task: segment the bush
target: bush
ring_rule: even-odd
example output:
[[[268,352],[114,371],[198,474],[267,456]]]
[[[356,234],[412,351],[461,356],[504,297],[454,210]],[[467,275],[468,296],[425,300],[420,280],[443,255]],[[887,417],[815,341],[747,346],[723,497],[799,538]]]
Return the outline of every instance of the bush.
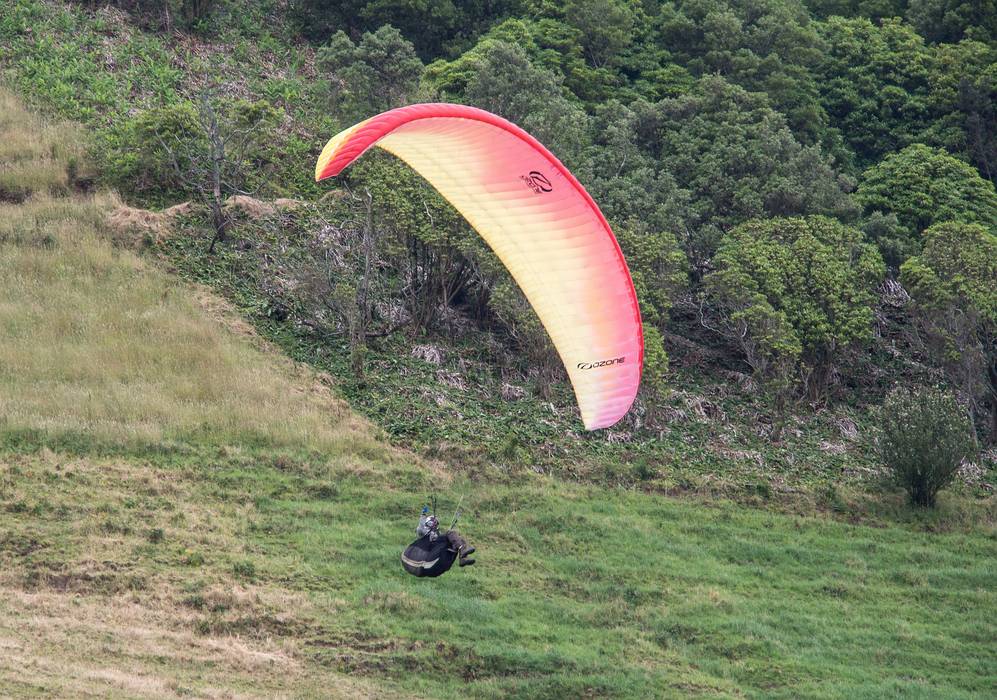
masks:
[[[951,483],[961,462],[974,453],[975,443],[971,424],[966,412],[951,393],[938,389],[925,388],[915,391],[896,389],[888,396],[882,408],[879,453],[893,480],[907,491],[911,504],[933,508],[938,492]]]
[[[992,183],[986,180],[970,165],[948,154],[945,150],[914,144],[897,153],[891,154],[865,172],[856,193],[856,198],[870,216],[880,211],[882,218],[894,214],[897,224],[889,226],[887,231],[880,231],[882,225],[870,230],[890,264],[895,267],[922,249],[922,233],[931,226],[944,221],[958,221],[987,225],[997,217],[997,194]]]

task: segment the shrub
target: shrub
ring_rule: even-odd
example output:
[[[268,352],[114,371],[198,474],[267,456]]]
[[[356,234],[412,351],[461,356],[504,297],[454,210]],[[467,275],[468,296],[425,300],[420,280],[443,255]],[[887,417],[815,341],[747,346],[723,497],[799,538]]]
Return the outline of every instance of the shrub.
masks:
[[[992,183],[982,178],[972,166],[950,155],[942,149],[936,149],[920,144],[914,144],[897,153],[891,154],[866,171],[856,193],[856,198],[869,214],[895,215],[898,224],[883,232],[871,230],[889,264],[898,267],[908,256],[919,253],[922,243],[922,233],[934,224],[947,221],[988,224],[997,218],[997,194]]]
[[[233,564],[233,573],[238,576],[247,579],[253,579],[256,575],[256,568],[253,562],[248,560],[241,560],[243,561],[238,561]]]
[[[915,391],[896,389],[888,396],[881,410],[881,432],[878,446],[881,459],[895,482],[906,490],[912,504],[927,507],[935,506],[937,493],[951,483],[961,462],[973,453],[975,445],[971,424],[966,412],[951,393],[939,389],[925,388]]]

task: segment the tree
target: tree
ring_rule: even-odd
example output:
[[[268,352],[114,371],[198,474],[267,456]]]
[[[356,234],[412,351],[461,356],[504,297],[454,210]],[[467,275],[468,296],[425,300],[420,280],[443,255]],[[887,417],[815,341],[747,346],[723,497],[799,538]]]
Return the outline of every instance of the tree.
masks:
[[[782,116],[771,108],[763,95],[750,93],[713,75],[700,80],[692,94],[651,105],[643,103],[632,104],[629,131],[647,166],[673,178],[687,204],[680,235],[691,264],[694,280],[702,274],[723,233],[750,219],[767,216],[781,217],[823,213],[850,219],[857,212],[847,193],[850,184],[838,177],[830,161],[817,146],[803,146],[794,137]]]
[[[898,150],[921,139],[932,118],[928,103],[929,80],[932,56],[922,37],[898,19],[885,19],[878,25],[865,18],[846,19],[841,17],[832,17],[819,25],[821,35],[826,42],[827,49],[816,71],[821,91],[821,103],[834,125],[854,153],[859,169],[867,167],[889,152]]]
[[[586,55],[592,66],[601,68],[620,53],[631,42],[633,34],[634,14],[626,2],[622,0],[568,0],[565,6],[565,18],[568,24],[579,30]]]
[[[965,411],[951,393],[939,389],[923,388],[914,392],[901,388],[890,393],[880,411],[879,455],[895,483],[905,489],[912,504],[923,507],[934,507],[938,492],[952,482],[961,463],[975,452],[975,442],[972,436],[972,429]]]
[[[117,163],[116,176],[133,191],[170,191],[199,199],[210,211],[214,232],[209,249],[213,251],[217,242],[224,240],[230,219],[223,209],[224,197],[231,194],[248,194],[266,183],[268,170],[272,165],[265,148],[283,114],[266,102],[220,101],[207,91],[199,96],[196,105],[188,102],[148,110],[138,115],[128,126],[121,151],[125,154]]]
[[[877,240],[884,256],[891,265],[898,266],[908,256],[921,250],[921,233],[935,223],[952,220],[993,225],[997,220],[997,194],[992,183],[980,177],[974,168],[941,150],[918,143],[888,156],[865,172],[855,197],[868,213],[894,214],[899,226]]]
[[[336,31],[343,30],[353,39],[375,28],[388,24],[394,26],[413,43],[420,58],[426,61],[464,49],[493,24],[508,17],[523,14],[524,0],[392,0],[340,0],[334,3],[327,0],[289,0],[289,11],[304,36],[315,42],[324,42]]]
[[[950,381],[970,405],[974,418],[983,426],[989,442],[997,442],[997,233],[981,225],[957,222],[935,224],[925,232],[923,252],[905,261],[901,269],[901,281],[911,294],[918,323],[928,339],[928,347]]]
[[[994,58],[986,69],[977,73],[968,74],[960,83],[958,97],[958,112],[962,115],[962,123],[966,138],[966,145],[971,161],[977,166],[981,173],[993,183],[997,184],[997,58]]]
[[[357,121],[408,103],[417,90],[423,67],[412,45],[393,26],[385,25],[373,33],[365,33],[358,44],[354,44],[344,32],[338,31],[327,45],[317,52],[317,65],[329,75],[330,100],[337,111],[349,121]]]
[[[694,75],[720,74],[727,80],[748,90],[766,93],[773,108],[785,115],[787,123],[800,141],[809,144],[826,141],[828,118],[820,102],[814,71],[819,65],[826,47],[807,11],[799,2],[783,0],[717,0],[709,2],[698,0],[680,0],[662,4],[656,23],[658,44]]]
[[[666,397],[668,385],[667,378],[669,363],[669,358],[665,348],[662,334],[656,326],[645,322],[643,326],[644,358],[641,378],[640,395],[644,402],[648,417],[652,420],[657,417],[658,410]]]
[[[313,42],[320,43],[325,42],[336,32],[345,30],[348,35],[359,36],[367,27],[363,20],[363,11],[367,0],[339,0],[333,4],[325,0],[288,0],[288,13],[301,35]]]
[[[244,273],[256,278],[261,293],[267,297],[271,314],[282,320],[293,316],[294,323],[311,329],[324,341],[346,339],[351,368],[356,379],[362,381],[368,344],[373,339],[388,335],[411,323],[412,317],[391,303],[399,294],[399,279],[392,273],[387,242],[390,232],[379,218],[374,194],[366,188],[347,189],[340,196],[327,202],[296,210],[294,217],[274,217],[259,221],[253,228],[256,266]]]
[[[816,17],[827,18],[833,16],[837,16],[849,18],[862,17],[869,19],[879,19],[903,16],[909,0],[804,0],[804,4]]]
[[[425,81],[434,88],[443,99],[471,104],[503,116],[531,133],[571,168],[575,169],[584,159],[584,152],[589,140],[587,115],[578,103],[571,100],[557,75],[551,71],[534,65],[521,47],[497,39],[487,38],[453,62],[438,61],[428,67]]]
[[[778,409],[783,407],[792,390],[799,387],[813,399],[823,397],[834,375],[836,361],[842,350],[871,340],[875,291],[886,271],[875,246],[865,243],[860,231],[823,216],[750,221],[727,233],[714,260],[716,270],[705,279],[717,330],[737,340],[756,375],[771,388]]]
[[[675,236],[669,231],[651,230],[645,223],[631,219],[616,228],[616,234],[630,269],[645,324],[664,328],[676,294],[688,284],[688,262]]]
[[[997,41],[997,3],[993,0],[910,0],[907,18],[922,36],[929,41],[939,43],[953,43],[967,37],[983,41]]]
[[[462,216],[410,167],[387,154],[371,154],[350,168],[350,177],[372,195],[378,224],[381,261],[392,273],[397,285],[392,295],[402,301],[413,333],[438,331],[437,322],[460,297],[470,312],[480,321],[489,293],[496,280],[508,279],[508,273]]]
[[[664,345],[663,333],[676,295],[688,285],[688,262],[675,236],[666,230],[652,230],[646,222],[629,218],[626,223],[615,227],[616,235],[629,267],[640,306],[644,340],[644,364],[640,389],[649,418],[653,419],[666,394],[669,357]]]
[[[924,136],[925,142],[939,146],[973,164],[985,178],[997,184],[997,56],[997,48],[977,41],[964,40],[956,44],[942,44],[935,47],[929,78],[931,91],[929,97],[931,110],[936,116]]]

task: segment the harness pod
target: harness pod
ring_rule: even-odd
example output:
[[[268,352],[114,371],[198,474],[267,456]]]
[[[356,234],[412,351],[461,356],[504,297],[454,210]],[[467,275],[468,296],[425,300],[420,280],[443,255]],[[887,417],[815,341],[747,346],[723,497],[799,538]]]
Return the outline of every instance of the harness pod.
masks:
[[[444,535],[439,535],[435,541],[431,541],[429,533],[410,544],[401,555],[401,561],[403,566],[408,573],[418,577],[437,577],[448,571],[452,566],[457,557],[457,551],[451,548],[448,538]]]

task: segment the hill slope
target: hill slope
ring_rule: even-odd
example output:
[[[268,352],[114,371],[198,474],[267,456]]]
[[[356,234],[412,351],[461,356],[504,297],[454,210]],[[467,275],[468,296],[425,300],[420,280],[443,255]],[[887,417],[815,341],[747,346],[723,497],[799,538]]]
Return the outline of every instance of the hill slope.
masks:
[[[527,476],[515,483],[467,482],[389,446],[333,396],[321,379],[273,352],[208,296],[111,243],[103,226],[105,200],[76,198],[64,177],[69,144],[4,93],[0,98],[0,172],[21,189],[0,206],[0,654],[0,695],[223,697],[243,696],[624,697],[881,697],[888,695],[983,697],[994,687],[997,547],[989,513],[963,523],[957,508],[908,523],[848,524],[824,517],[772,513],[724,501],[707,503]],[[406,576],[396,561],[422,501],[435,487],[449,503],[465,494],[465,531],[479,549],[479,565],[428,582]]]

